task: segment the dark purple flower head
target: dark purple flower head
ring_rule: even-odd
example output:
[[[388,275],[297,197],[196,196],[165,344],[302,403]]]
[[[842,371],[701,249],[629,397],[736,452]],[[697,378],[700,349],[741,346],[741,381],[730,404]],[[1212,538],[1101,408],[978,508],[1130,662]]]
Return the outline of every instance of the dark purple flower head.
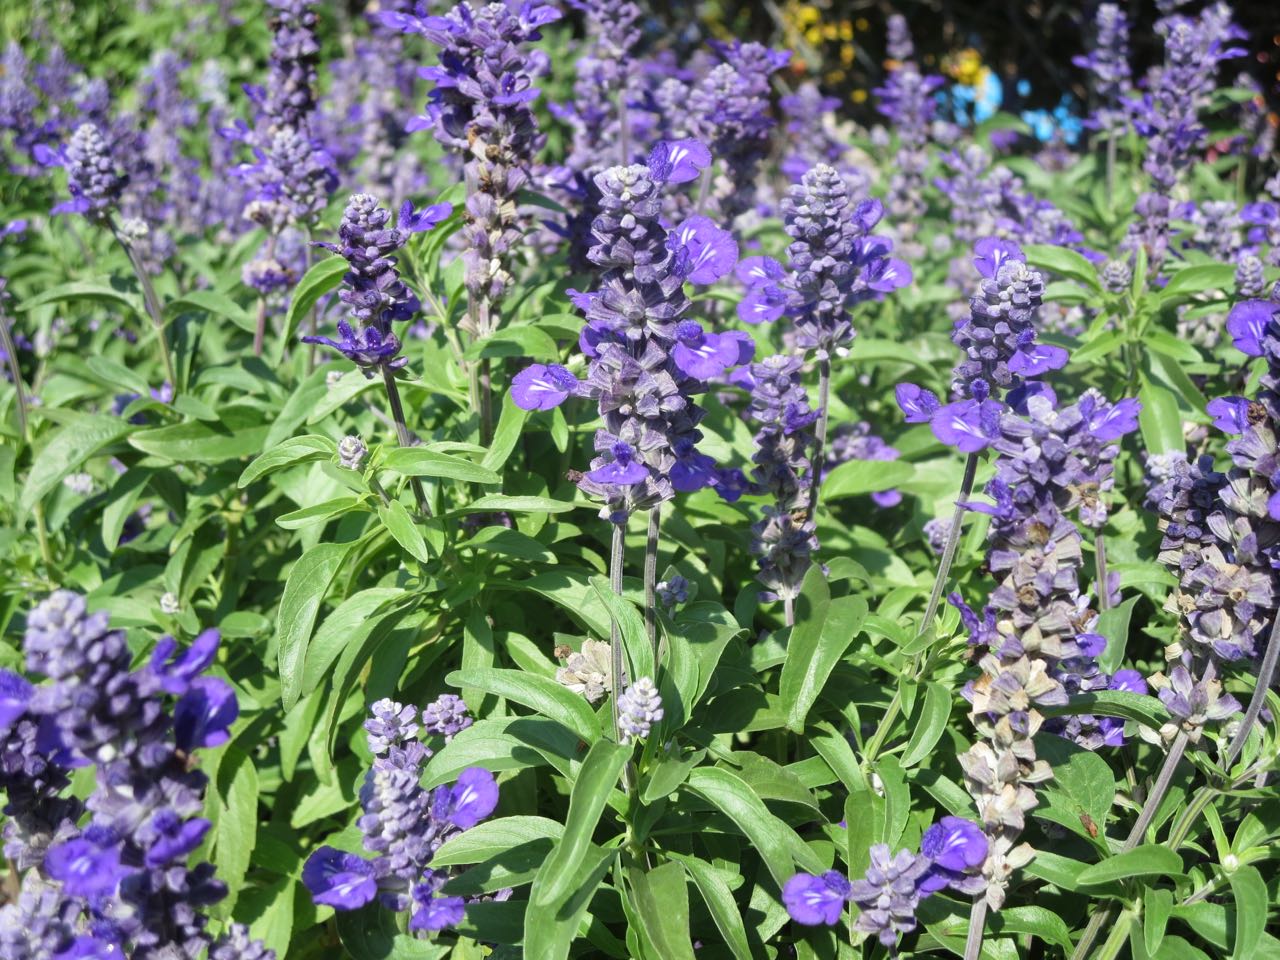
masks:
[[[72,896],[90,898],[108,896],[114,892],[127,871],[120,863],[119,839],[107,832],[99,831],[50,847],[43,866],[50,877],[61,882],[64,891]]]
[[[646,163],[656,181],[680,185],[696,179],[703,170],[710,166],[712,159],[711,151],[701,141],[694,139],[671,141],[660,141],[653,146]]]
[[[581,393],[582,385],[565,367],[555,364],[548,365],[534,364],[520,371],[512,380],[511,391],[514,402],[524,410],[547,410],[558,406],[569,397]]]
[[[302,872],[302,880],[316,903],[344,910],[356,909],[372,901],[377,893],[377,884],[372,863],[357,855],[343,852],[326,846],[320,848],[307,859]]]
[[[952,871],[967,871],[980,866],[986,859],[988,848],[988,840],[981,828],[971,821],[960,817],[949,816],[943,818],[925,831],[921,841],[921,854],[937,864]]]
[[[929,423],[933,416],[942,406],[933,392],[912,383],[901,383],[895,387],[895,398],[908,423]]]
[[[32,695],[32,685],[22,677],[8,670],[0,670],[0,728],[9,727],[19,718],[25,714]]]
[[[1280,303],[1269,300],[1249,300],[1235,305],[1228,314],[1226,328],[1232,337],[1234,347],[1249,356],[1256,357],[1264,355],[1263,340],[1269,329],[1280,314]]]
[[[230,728],[238,715],[238,703],[234,690],[224,681],[215,677],[204,677],[194,680],[188,690],[177,702],[174,708],[174,740],[180,750],[189,753],[197,749],[219,746],[230,739]]]
[[[802,925],[834,925],[838,923],[846,902],[851,898],[851,885],[849,880],[837,871],[831,870],[819,876],[798,874],[787,881],[782,890],[782,900],[791,918]]]
[[[440,820],[446,820],[458,829],[466,830],[491,814],[496,807],[498,800],[498,788],[492,774],[483,768],[473,767],[463,771],[453,786],[438,788],[433,799],[433,810]]]
[[[76,213],[99,219],[109,216],[118,206],[128,182],[127,176],[121,168],[98,127],[92,123],[85,123],[76,128],[65,149],[63,164],[67,170],[69,191],[73,198],[54,207],[52,213]]]
[[[668,243],[681,245],[687,256],[687,267],[684,273],[685,278],[692,283],[703,285],[714,283],[732,271],[737,261],[738,246],[730,231],[719,229],[708,217],[696,216],[688,219],[669,235]]]

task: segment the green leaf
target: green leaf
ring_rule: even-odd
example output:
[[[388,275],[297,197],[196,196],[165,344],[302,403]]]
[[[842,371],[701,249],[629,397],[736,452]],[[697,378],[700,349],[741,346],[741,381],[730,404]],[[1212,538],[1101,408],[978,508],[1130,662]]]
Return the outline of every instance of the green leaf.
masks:
[[[1173,905],[1173,892],[1166,888],[1147,888],[1143,894],[1143,936],[1145,948],[1149,954],[1155,955],[1159,949],[1164,938]]]
[[[840,659],[856,637],[868,612],[866,600],[859,596],[843,597],[831,603],[828,587],[820,565],[814,564],[807,571],[796,605],[796,623],[787,642],[787,656],[780,675],[779,692],[787,708],[787,727],[797,733],[803,732],[807,716]]]
[[[291,530],[317,523],[348,512],[359,506],[361,498],[354,496],[342,496],[280,515],[275,522],[281,528]]]
[[[302,694],[304,668],[308,646],[319,608],[333,581],[354,543],[320,543],[304,553],[291,570],[285,585],[277,619],[277,653],[282,699],[285,711],[290,710]]]
[[[433,451],[421,447],[393,448],[384,455],[382,466],[406,476],[443,478],[483,484],[501,484],[500,474],[463,458]]]
[[[534,880],[529,908],[525,911],[522,960],[567,960],[570,946],[578,937],[581,924],[593,897],[609,867],[616,858],[616,852],[587,845],[581,859],[552,868],[553,858],[548,858]],[[565,892],[549,907],[538,908],[537,904],[543,902],[544,891],[551,882],[560,882]]]
[[[1073,948],[1069,929],[1066,924],[1056,912],[1042,907],[1034,906],[1021,906],[1004,909],[989,916],[992,932],[998,934],[1027,934],[1059,947],[1070,954]]]
[[[633,894],[633,903],[640,918],[642,929],[657,955],[665,960],[694,960],[695,956],[689,932],[689,906],[685,869],[680,862],[667,862],[648,871],[636,864],[626,871]]]
[[[124,526],[155,471],[140,466],[129,469],[117,478],[108,495],[110,501],[103,509],[101,529],[102,540],[108,551],[113,552],[118,546]]]
[[[921,709],[913,724],[912,733],[901,759],[902,767],[907,768],[914,766],[927,758],[943,735],[952,710],[952,700],[950,690],[942,684],[930,682],[926,687]]]
[[[394,914],[375,903],[352,911],[335,911],[335,920],[342,946],[354,960],[439,960],[449,954],[449,946],[419,939],[399,932],[396,927]]]
[[[824,500],[831,500],[883,491],[907,482],[916,474],[914,465],[904,461],[878,461],[850,460],[834,468],[822,482],[821,493]]]
[[[129,437],[130,444],[142,452],[176,462],[217,463],[253,455],[261,450],[270,425],[262,421],[262,411],[246,406],[231,406],[220,410],[220,422],[195,421],[138,431]]]
[[[320,686],[333,664],[348,646],[361,643],[376,629],[393,625],[410,607],[400,606],[400,602],[411,598],[411,594],[403,589],[391,587],[375,587],[358,592],[345,600],[324,619],[306,648],[304,659],[304,673],[298,695],[302,697],[308,696]]]
[[[1234,922],[1233,943],[1230,960],[1248,960],[1253,957],[1267,925],[1269,903],[1268,890],[1260,873],[1253,865],[1244,864],[1227,874],[1234,900]]]
[[[1158,327],[1153,326],[1146,331],[1143,336],[1143,342],[1152,350],[1170,357],[1183,363],[1194,364],[1202,362],[1202,357],[1198,349],[1190,343],[1177,337],[1168,331]]]
[[[1183,872],[1181,859],[1177,854],[1165,847],[1152,844],[1146,844],[1116,855],[1096,864],[1087,867],[1080,872],[1077,882],[1080,886],[1095,886],[1139,876],[1181,876]]]
[[[540,496],[512,496],[496,494],[483,496],[466,505],[449,510],[449,515],[496,512],[525,513],[560,513],[582,507],[593,507],[591,503],[562,501]]]
[[[1101,290],[1096,267],[1080,253],[1065,247],[1041,244],[1030,244],[1023,247],[1028,263],[1032,266],[1056,273],[1081,283],[1096,293]]]
[[[1063,706],[1047,706],[1040,708],[1045,717],[1085,714],[1095,714],[1132,720],[1157,730],[1167,720],[1168,715],[1163,705],[1157,698],[1124,691],[1101,690],[1073,695],[1070,702]]]
[[[378,514],[381,521],[399,545],[415,559],[422,563],[429,563],[430,554],[425,540],[405,507],[398,501],[392,501],[378,508]]]
[[[1184,268],[1174,273],[1159,294],[1160,300],[1166,303],[1185,298],[1195,294],[1212,290],[1229,291],[1234,289],[1235,266],[1231,264],[1204,264]]]
[[[476,668],[451,672],[445,679],[447,684],[456,688],[475,688],[519,703],[561,724],[589,743],[597,741],[602,733],[595,713],[585,700],[552,679],[511,669]]]
[[[220,806],[216,828],[216,858],[219,878],[226,884],[233,898],[241,888],[249,866],[257,835],[259,786],[256,770],[250,757],[233,744],[225,749],[217,770],[216,785]]]
[[[280,339],[276,354],[277,364],[281,361],[285,351],[293,342],[303,317],[310,313],[322,296],[337,288],[349,266],[346,260],[338,255],[320,260],[311,266],[292,292],[284,332]]]
[[[609,796],[615,788],[632,753],[632,749],[600,738],[592,744],[571,789],[564,833],[545,865],[541,884],[535,884],[531,904],[536,908],[552,908],[563,902],[573,888],[575,869],[582,863]]]
[[[319,435],[306,435],[299,437],[288,439],[266,451],[251,462],[242,473],[237,483],[238,488],[243,489],[255,480],[268,473],[292,465],[320,460],[329,459],[336,455],[336,445],[329,438]]]
[[[504,396],[503,405],[490,447],[481,464],[485,469],[500,471],[515,449],[529,415],[529,411],[524,410],[516,404],[509,390]]]
[[[464,352],[464,358],[473,361],[485,357],[521,357],[531,360],[560,361],[560,351],[554,339],[542,329],[531,325],[518,325],[499,330],[486,339],[473,342]]]
[[[714,767],[704,767],[693,770],[684,787],[693,791],[727,816],[743,833],[764,862],[775,882],[781,887],[794,875],[796,861],[803,869],[820,874],[825,867],[785,822],[773,815],[745,781],[728,770]]]
[[[1130,629],[1131,615],[1139,597],[1132,597],[1119,605],[1101,612],[1093,629],[1107,639],[1107,644],[1098,660],[1100,667],[1108,674],[1116,672],[1123,663]]]
[[[1169,390],[1155,383],[1145,382],[1138,395],[1142,406],[1139,416],[1139,424],[1144,444],[1149,453],[1155,454],[1173,451],[1184,451],[1186,446],[1183,434],[1182,418],[1178,406],[1176,396]]]
[[[48,289],[17,306],[17,311],[27,311],[51,303],[81,300],[103,301],[110,302],[123,306],[139,316],[145,316],[142,304],[135,298],[104,283],[89,281],[74,281]]]
[[[656,678],[656,667],[652,648],[648,641],[644,619],[636,606],[614,593],[608,579],[602,576],[593,576],[590,582],[596,597],[609,613],[611,619],[618,623],[626,657],[627,675],[633,680],[643,677]]]
[[[119,440],[133,429],[129,423],[117,417],[83,415],[58,429],[51,440],[36,455],[18,504],[19,512],[25,515],[68,475],[79,468],[92,456],[105,447]]]
[[[696,857],[667,852],[668,856],[682,863],[701,895],[715,924],[736,960],[755,960],[742,916],[742,911],[735,901],[728,885],[717,870]]]
[[[1128,341],[1125,333],[1113,330],[1103,332],[1089,340],[1084,346],[1072,353],[1071,358],[1072,362],[1078,364],[1094,360],[1107,355],[1119,349]]]
[[[449,839],[432,857],[432,864],[440,867],[475,864],[498,855],[514,845],[541,839],[559,840],[565,829],[558,821],[536,816],[511,816],[483,822]]]
[[[212,290],[196,290],[166,304],[163,311],[167,318],[177,317],[185,312],[204,312],[216,318],[220,317],[228,319],[245,332],[254,333],[256,329],[256,318],[225,294]]]

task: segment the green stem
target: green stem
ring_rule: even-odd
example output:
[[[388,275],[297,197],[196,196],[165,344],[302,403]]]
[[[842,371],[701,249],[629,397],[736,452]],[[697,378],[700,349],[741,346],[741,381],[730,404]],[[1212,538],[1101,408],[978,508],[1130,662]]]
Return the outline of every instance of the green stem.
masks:
[[[119,232],[112,220],[109,225],[117,241],[126,253],[142,290],[145,308],[153,324],[167,378],[176,396],[179,388],[174,366],[165,334],[163,315],[153,284],[143,265],[132,247]]]
[[[406,448],[413,445],[408,431],[397,385],[393,372],[387,367],[383,365],[382,370],[384,383],[389,405],[396,430],[399,446]],[[409,478],[419,513],[424,517],[430,517],[431,514],[420,479],[416,476]]]
[[[964,505],[968,500],[972,492],[979,455],[975,452],[967,455],[963,477],[946,542],[933,588],[917,636],[921,635],[932,626],[942,595],[945,589],[958,544],[965,510]]]
[[[54,563],[49,541],[47,524],[43,504],[38,501],[33,508],[33,515],[35,522],[40,553],[48,573],[52,575]]]
[[[811,462],[809,476],[809,516],[816,526],[821,477],[823,469],[829,413],[828,408],[829,404],[831,369],[829,357],[824,354],[819,360],[819,387],[814,452]]]
[[[616,617],[610,616],[611,649],[610,654],[610,672],[612,720],[615,742],[622,743],[619,700],[623,692],[624,654],[620,625]],[[613,523],[609,567],[611,586],[615,595],[621,597],[623,593],[623,573],[625,542],[625,523]],[[629,768],[624,771],[622,777],[624,791],[630,791],[631,776]]]
[[[1107,562],[1105,540],[1105,536],[1100,529],[1095,536],[1095,574],[1098,587],[1098,605],[1100,610],[1104,611],[1110,608],[1109,590],[1107,584]]]
[[[978,960],[981,953],[986,916],[988,905],[984,895],[974,900],[972,905],[964,955],[964,960]]]
[[[0,313],[0,345],[6,353],[15,390],[16,413],[20,436],[23,443],[28,441],[27,399],[16,348],[9,326],[9,319]]]
[[[264,350],[267,313],[268,309],[267,300],[265,294],[259,297],[259,301],[254,336],[253,347],[254,357],[262,357]],[[270,260],[274,258],[278,236],[274,231],[268,238],[265,254],[265,259]]]
[[[1276,613],[1259,671],[1257,681],[1240,726],[1227,749],[1225,766],[1229,768],[1240,753],[1262,709],[1276,668],[1277,656],[1280,652],[1280,612]]]
[[[1120,920],[1112,928],[1108,937],[1100,949],[1097,960],[1114,960],[1120,953],[1127,941],[1134,916],[1128,909],[1122,913]]]
[[[647,636],[653,652],[655,665],[658,657],[658,646],[656,624],[656,592],[658,551],[660,531],[660,506],[650,508],[644,564],[645,620]]]

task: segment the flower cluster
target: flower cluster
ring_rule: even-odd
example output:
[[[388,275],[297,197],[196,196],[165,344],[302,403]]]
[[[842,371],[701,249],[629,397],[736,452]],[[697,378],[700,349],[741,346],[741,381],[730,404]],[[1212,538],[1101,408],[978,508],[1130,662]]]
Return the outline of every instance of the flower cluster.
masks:
[[[769,132],[774,126],[769,100],[771,76],[790,61],[790,52],[772,50],[756,42],[735,41],[731,44],[720,44],[715,47],[724,61],[713,68],[689,91],[687,105],[682,106],[691,113],[694,135],[709,146],[722,165],[722,173],[713,186],[711,196],[725,222],[731,224],[737,216],[751,208],[755,200],[755,184],[760,164],[767,152]]]
[[[874,91],[879,99],[878,110],[893,126],[897,135],[897,148],[889,181],[886,204],[901,237],[910,237],[926,209],[924,198],[924,172],[929,160],[927,149],[930,125],[936,110],[934,94],[945,83],[940,76],[922,74],[916,64],[908,60],[901,63],[888,74],[883,85]]]
[[[1167,255],[1173,190],[1179,175],[1206,138],[1206,129],[1199,123],[1198,112],[1205,94],[1211,87],[1219,62],[1244,52],[1229,46],[1231,31],[1215,21],[1211,9],[1196,21],[1180,16],[1171,17],[1166,25],[1164,64],[1152,89],[1133,109],[1135,127],[1149,140],[1143,168],[1150,178],[1153,189],[1141,195],[1134,207],[1140,220],[1132,227],[1130,240],[1145,247],[1152,272],[1157,271]]]
[[[976,872],[988,856],[988,840],[981,828],[970,820],[949,815],[929,827],[922,836],[918,855],[904,848],[894,855],[887,844],[874,844],[870,850],[870,864],[864,877],[852,882],[836,869],[820,875],[797,874],[784,885],[782,899],[792,920],[804,925],[837,924],[847,901],[856,903],[861,911],[853,925],[857,930],[876,936],[881,945],[895,952],[899,935],[912,932],[917,926],[916,913],[922,899],[947,888],[969,894],[980,892],[984,879]]]
[[[575,394],[596,397],[605,428],[596,433],[595,448],[599,455],[577,482],[583,490],[605,501],[604,517],[621,523],[634,511],[719,482],[722,476],[710,459],[696,450],[703,410],[692,398],[733,367],[749,361],[755,345],[741,334],[711,332],[684,316],[691,306],[684,284],[711,284],[734,269],[738,247],[730,235],[703,216],[691,217],[669,232],[660,221],[665,184],[690,182],[711,161],[705,147],[695,141],[660,142],[646,164],[612,167],[593,178],[601,196],[588,257],[602,271],[600,288],[574,297],[588,319],[579,343],[590,364],[585,385],[560,365],[530,365],[512,380],[514,402],[526,409],[549,409]]]
[[[539,28],[560,18],[560,11],[549,5],[528,3],[518,6],[497,2],[475,7],[464,0],[442,17],[388,12],[381,17],[389,27],[423,35],[439,48],[439,65],[422,69],[421,76],[435,82],[425,114],[411,120],[409,130],[431,129],[439,142],[464,156],[467,186],[466,285],[472,301],[467,327],[474,336],[488,336],[497,321],[483,313],[502,296],[510,281],[508,259],[521,234],[516,196],[528,181],[531,161],[543,142],[531,105],[538,95],[527,45],[542,38]]]
[[[1095,110],[1093,122],[1099,129],[1114,135],[1119,133],[1125,121],[1125,113],[1120,107],[1120,99],[1131,79],[1128,44],[1129,32],[1128,17],[1120,6],[1114,3],[1103,3],[1098,6],[1095,16],[1095,31],[1093,47],[1089,54],[1075,56],[1072,61],[1076,66],[1089,71],[1093,79],[1093,89],[1099,105]]]
[[[956,593],[951,596],[976,647],[982,651],[979,676],[966,690],[973,722],[982,738],[959,759],[992,847],[983,868],[988,903],[997,910],[1003,903],[1009,874],[1030,860],[1034,851],[1026,844],[1017,845],[1028,812],[1038,805],[1034,787],[1053,776],[1048,763],[1037,758],[1033,737],[1043,728],[1067,736],[1088,749],[1121,742],[1122,726],[1115,720],[1078,715],[1046,723],[1039,708],[1065,705],[1073,693],[1103,689],[1141,689],[1139,678],[1126,671],[1109,678],[1095,662],[1107,641],[1093,630],[1097,616],[1080,590],[1083,543],[1067,512],[1077,507],[1092,517],[1093,506],[1087,503],[1114,458],[1114,442],[1137,427],[1138,402],[1129,399],[1113,405],[1091,393],[1078,403],[1058,410],[1052,393],[1046,389],[1025,397],[1025,416],[1009,410],[998,419],[996,474],[986,489],[995,504],[970,503],[967,508],[991,515],[987,567],[998,581],[980,618]]]
[[[339,181],[335,160],[317,136],[314,120],[319,46],[314,33],[317,22],[314,0],[269,0],[274,11],[270,21],[272,44],[267,87],[245,87],[257,114],[253,128],[241,122],[225,131],[228,137],[247,143],[254,158],[232,171],[244,186],[244,218],[267,229],[267,240],[243,273],[243,280],[265,298],[294,284],[304,261],[295,264],[281,249],[296,228],[302,232],[314,225]]]
[[[953,370],[952,403],[943,406],[934,393],[911,383],[900,384],[896,389],[896,398],[909,423],[929,422],[937,439],[970,454],[986,448],[997,435],[1004,406],[999,399],[1028,380],[1065,365],[1068,353],[1062,348],[1036,342],[1035,318],[1045,286],[1041,274],[1029,267],[1019,245],[990,236],[976,242],[974,263],[982,277],[978,293],[970,299],[970,316],[957,322],[951,338],[966,356]],[[1020,393],[1035,392],[1031,386],[1024,386]]]
[[[755,436],[751,492],[769,495],[771,501],[763,507],[764,517],[752,525],[752,550],[761,566],[757,577],[768,589],[762,598],[790,600],[799,595],[804,576],[818,547],[815,524],[810,512],[814,448],[816,444],[813,429],[818,414],[810,408],[801,379],[802,358],[790,355],[772,355],[751,365],[748,372],[751,397],[749,416],[760,426]]]
[[[570,0],[570,4],[584,13],[589,47],[577,62],[573,103],[555,110],[557,116],[568,121],[573,129],[573,143],[564,164],[573,171],[596,173],[602,167],[601,145],[617,142],[619,148],[618,163],[629,164],[634,157],[622,153],[625,144],[630,144],[633,125],[627,110],[637,69],[633,54],[641,35],[638,25],[642,10],[631,0]]]
[[[211,827],[200,815],[207,778],[188,762],[197,750],[225,744],[238,711],[234,690],[223,680],[203,675],[215,659],[219,643],[218,631],[205,631],[185,650],[165,636],[140,668],[131,671],[133,655],[122,631],[111,630],[106,613],[89,613],[84,597],[66,590],[54,593],[31,611],[23,644],[28,671],[47,679],[38,686],[7,670],[0,673],[0,779],[8,795],[5,855],[18,869],[29,869],[21,898],[0,910],[0,942],[15,956],[109,956],[124,952],[141,960],[177,957],[194,959],[236,940],[251,948],[242,929],[234,929],[217,945],[206,930],[205,908],[221,900],[226,891],[207,862],[190,868],[187,862]],[[94,788],[84,803],[61,795],[68,785],[68,769],[89,764],[95,766]]]
[[[118,207],[127,182],[127,176],[118,164],[100,129],[92,123],[82,123],[75,131],[65,148],[64,161],[68,176],[68,188],[72,198],[54,207],[52,213],[78,213],[93,219],[104,220]]]
[[[348,316],[338,321],[339,340],[321,336],[304,336],[302,342],[323,344],[337,350],[354,363],[369,377],[380,368],[395,369],[404,365],[406,358],[399,356],[400,340],[392,329],[393,321],[407,321],[421,309],[418,299],[399,277],[394,254],[403,247],[413,233],[429,230],[450,215],[451,207],[447,204],[438,204],[415,212],[408,200],[401,208],[396,227],[389,226],[391,212],[378,205],[377,199],[365,193],[350,197],[339,230],[340,245],[325,243],[319,245],[343,256],[351,267],[343,277],[344,287],[339,296],[348,309]]]
[[[462,771],[455,783],[428,790],[421,785],[424,763],[432,752],[418,737],[417,710],[385,699],[372,705],[372,718],[364,723],[374,761],[359,794],[363,815],[357,820],[365,848],[373,859],[327,846],[319,847],[307,860],[301,876],[316,903],[351,911],[374,901],[395,912],[412,911],[407,925],[411,932],[433,932],[457,925],[463,919],[466,902],[460,897],[443,894],[449,871],[430,867],[433,856],[445,841],[472,827],[492,813],[498,802],[498,787],[490,771],[475,766]],[[448,737],[464,727],[455,703],[438,701],[422,711],[422,729]]]
[[[621,743],[628,743],[633,739],[642,739],[650,736],[652,725],[663,718],[662,698],[650,677],[640,677],[624,691],[618,700],[619,723],[622,736]]]
[[[792,185],[782,203],[786,230],[792,241],[789,246],[790,272],[781,285],[788,295],[787,309],[794,317],[797,346],[818,351],[820,356],[851,344],[855,333],[847,312],[856,303],[910,284],[913,275],[905,262],[889,257],[893,241],[871,233],[884,213],[879,200],[867,199],[852,205],[846,183],[834,168],[821,163],[805,173],[800,184]]]

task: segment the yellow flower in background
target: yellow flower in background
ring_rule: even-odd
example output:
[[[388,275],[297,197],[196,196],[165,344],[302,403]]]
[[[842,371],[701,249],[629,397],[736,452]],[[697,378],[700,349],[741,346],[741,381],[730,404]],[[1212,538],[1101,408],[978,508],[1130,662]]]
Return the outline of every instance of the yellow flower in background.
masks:
[[[856,89],[850,92],[850,100],[857,104],[861,104],[867,101],[868,95],[867,89]]]
[[[981,54],[975,48],[967,48],[950,55],[943,62],[943,72],[950,76],[962,85],[973,87],[981,86],[990,72],[990,68],[983,63]]]

